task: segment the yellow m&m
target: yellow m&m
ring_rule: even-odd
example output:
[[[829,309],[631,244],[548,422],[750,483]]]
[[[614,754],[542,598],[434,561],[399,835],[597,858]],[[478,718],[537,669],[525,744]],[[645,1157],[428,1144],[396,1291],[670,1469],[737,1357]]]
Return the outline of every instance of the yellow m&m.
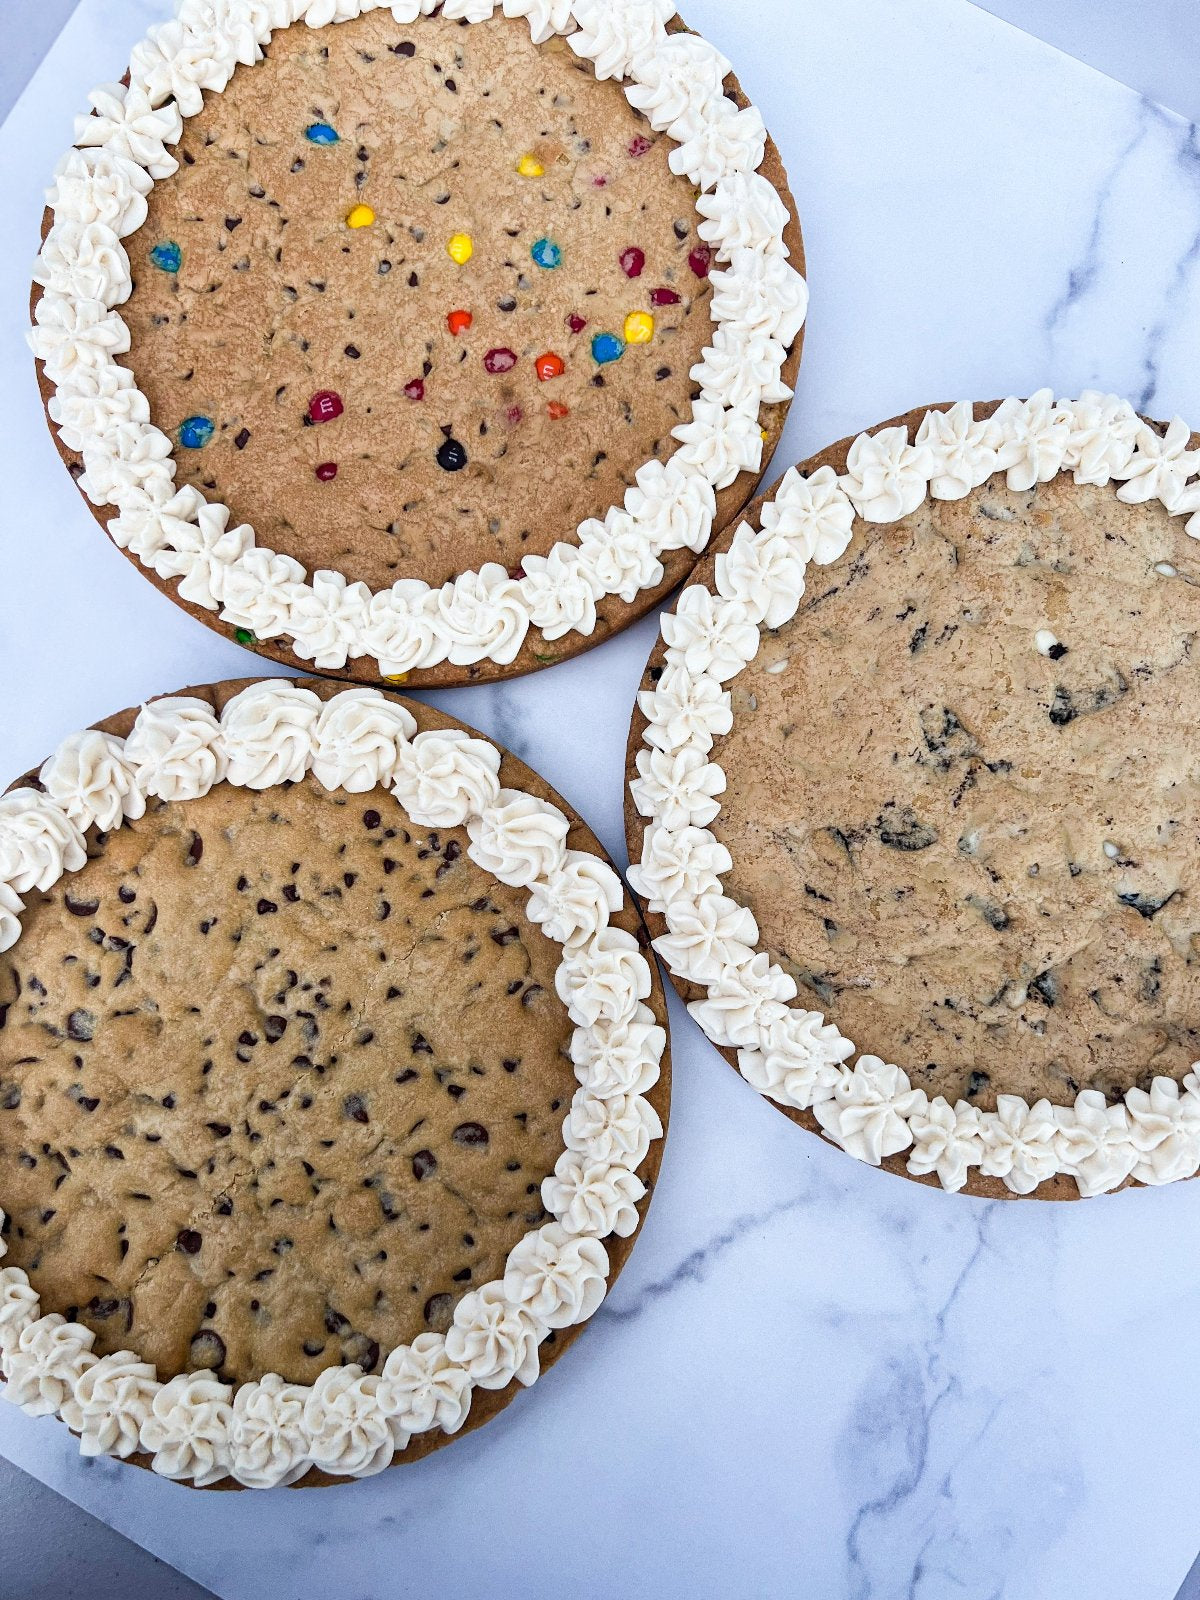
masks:
[[[371,226],[376,221],[376,214],[370,206],[363,204],[358,204],[351,209],[346,218],[347,226],[353,229],[358,229]]]
[[[525,154],[520,158],[516,169],[519,175],[527,179],[535,179],[544,176],[544,167],[533,154]]]
[[[624,325],[624,338],[627,345],[643,345],[652,342],[655,330],[655,320],[649,313],[639,311],[630,313],[626,318]]]
[[[453,236],[447,243],[447,252],[456,263],[463,265],[470,260],[474,252],[473,240],[470,235],[462,232]]]

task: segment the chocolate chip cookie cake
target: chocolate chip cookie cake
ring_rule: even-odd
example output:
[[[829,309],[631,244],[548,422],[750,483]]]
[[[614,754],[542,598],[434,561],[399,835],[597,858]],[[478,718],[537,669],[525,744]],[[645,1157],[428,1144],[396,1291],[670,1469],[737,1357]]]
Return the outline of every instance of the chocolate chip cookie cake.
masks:
[[[599,1305],[633,1245],[657,1170],[668,1099],[665,1012],[637,916],[593,835],[529,769],[451,719],[371,690],[276,679],[184,691],[75,735],[0,800],[0,1360],[5,1395],[35,1415],[58,1414],[79,1436],[83,1453],[123,1456],[190,1484],[260,1487],[362,1476],[427,1452],[493,1416],[557,1357]]]
[[[781,432],[797,364],[806,303],[800,230],[779,157],[721,53],[683,27],[666,0],[182,0],[177,16],[135,47],[125,84],[100,87],[55,175],[35,279],[33,348],[59,448],[113,540],[191,613],[266,655],[355,679],[432,685],[504,677],[574,654],[627,624],[682,578],[713,535],[744,507]]]
[[[1200,708],[1193,644],[1200,631],[1200,449],[1185,423],[1154,424],[1104,393],[1058,401],[1046,390],[1027,400],[919,411],[834,447],[788,474],[704,565],[663,624],[631,729],[628,825],[634,887],[647,901],[656,943],[698,1022],[746,1078],[794,1118],[866,1161],[973,1194],[1064,1197],[1192,1177],[1200,1163],[1200,898],[1200,784],[1187,748]]]

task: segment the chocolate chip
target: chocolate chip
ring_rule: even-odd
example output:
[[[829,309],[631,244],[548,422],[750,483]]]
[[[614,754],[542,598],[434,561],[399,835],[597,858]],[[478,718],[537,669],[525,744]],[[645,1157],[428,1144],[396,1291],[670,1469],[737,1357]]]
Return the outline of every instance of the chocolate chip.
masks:
[[[264,1022],[264,1032],[266,1039],[269,1043],[274,1043],[283,1037],[287,1027],[287,1019],[279,1015],[268,1015]]]
[[[68,892],[64,897],[64,902],[68,911],[78,917],[85,917],[94,915],[99,910],[99,900],[77,900]]]
[[[249,430],[243,427],[234,437],[234,442],[235,446],[239,451],[243,450],[251,438],[251,434]]]
[[[67,1021],[67,1031],[70,1038],[77,1041],[89,1041],[93,1040],[96,1020],[93,1014],[85,1010],[77,1009],[69,1014]]]
[[[257,913],[260,915],[272,914],[277,913],[278,909],[277,904],[264,897],[257,902]]]
[[[352,1332],[352,1325],[347,1318],[334,1309],[328,1308],[325,1313],[324,1322],[327,1331],[336,1336],[341,1336]]]
[[[193,832],[188,850],[185,857],[186,863],[191,866],[198,864],[203,854],[203,838],[197,833]]]
[[[343,1100],[343,1114],[348,1118],[362,1124],[368,1124],[370,1120],[365,1100],[360,1094],[351,1094]]]
[[[227,1353],[224,1341],[217,1333],[211,1330],[200,1330],[190,1341],[190,1367],[196,1369],[219,1370],[225,1361]]]
[[[436,1157],[431,1151],[424,1149],[415,1154],[412,1159],[412,1170],[415,1178],[422,1180],[430,1176],[436,1171],[438,1164]]]
[[[411,58],[415,56],[416,50],[415,44],[409,41],[403,41],[396,45],[388,47],[392,53],[404,58]]]
[[[231,1126],[227,1123],[216,1121],[211,1121],[206,1123],[207,1128],[218,1138],[228,1137],[231,1132]]]
[[[449,1328],[453,1312],[453,1297],[445,1292],[430,1297],[424,1305],[424,1320],[433,1331],[444,1332]]]
[[[177,1234],[176,1246],[181,1252],[190,1256],[195,1256],[200,1252],[202,1245],[202,1237],[200,1233],[191,1229],[184,1229]]]
[[[486,1147],[490,1139],[487,1130],[480,1124],[473,1122],[469,1122],[458,1125],[452,1132],[455,1142],[465,1146],[479,1148]]]
[[[0,1109],[7,1110],[14,1110],[20,1107],[22,1095],[21,1086],[16,1083],[10,1083],[0,1087]]]

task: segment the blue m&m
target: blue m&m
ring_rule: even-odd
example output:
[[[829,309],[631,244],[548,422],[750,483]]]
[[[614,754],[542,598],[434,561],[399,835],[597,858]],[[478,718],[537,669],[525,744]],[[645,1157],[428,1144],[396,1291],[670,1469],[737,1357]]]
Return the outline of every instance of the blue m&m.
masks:
[[[305,130],[305,137],[311,142],[318,145],[331,145],[339,142],[339,134],[329,123],[318,121],[308,126]]]
[[[186,448],[193,449],[204,448],[211,440],[215,431],[215,424],[210,418],[200,415],[195,415],[184,420],[180,425],[179,434],[180,444]]]
[[[612,333],[604,332],[596,335],[592,342],[592,357],[600,365],[613,363],[621,358],[625,349],[624,341]]]
[[[540,267],[546,269],[556,269],[562,262],[562,249],[558,244],[548,238],[541,238],[534,243],[531,249],[532,260]]]
[[[175,241],[164,241],[155,245],[150,252],[150,257],[152,264],[167,273],[174,274],[179,272],[181,264],[181,248]]]

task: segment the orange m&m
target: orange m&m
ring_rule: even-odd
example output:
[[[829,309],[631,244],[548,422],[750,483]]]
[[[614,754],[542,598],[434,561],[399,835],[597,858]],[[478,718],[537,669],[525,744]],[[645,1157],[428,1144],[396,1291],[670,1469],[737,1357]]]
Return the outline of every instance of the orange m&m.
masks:
[[[548,352],[536,358],[535,369],[540,381],[545,382],[560,377],[565,373],[566,365],[562,357],[552,352]]]

